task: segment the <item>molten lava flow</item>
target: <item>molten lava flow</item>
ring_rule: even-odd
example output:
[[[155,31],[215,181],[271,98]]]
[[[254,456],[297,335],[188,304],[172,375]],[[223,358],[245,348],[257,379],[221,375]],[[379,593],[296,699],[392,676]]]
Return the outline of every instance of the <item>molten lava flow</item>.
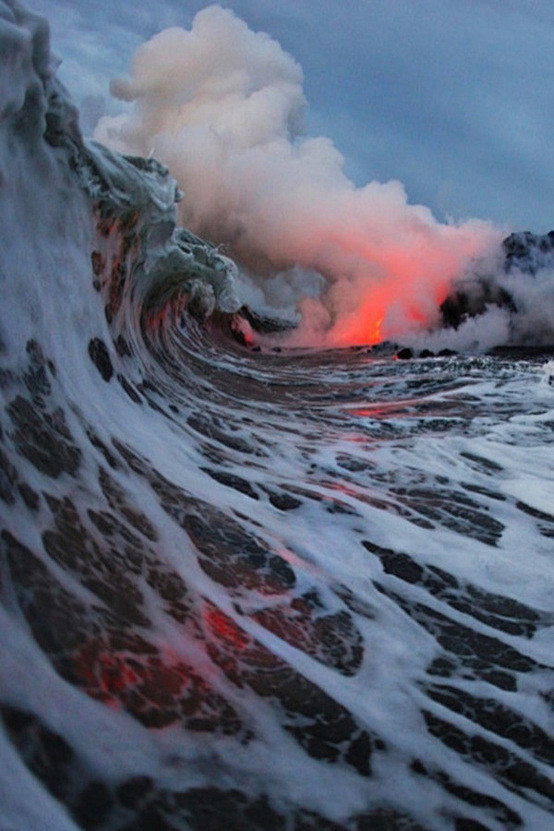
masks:
[[[477,257],[482,256],[491,248],[494,235],[489,229],[467,229],[430,223],[404,229],[391,226],[381,229],[381,236],[370,244],[367,238],[373,234],[370,227],[337,228],[332,238],[333,252],[326,251],[327,270],[322,269],[331,280],[320,301],[328,316],[323,317],[313,298],[299,305],[304,318],[300,328],[307,339],[319,330],[326,346],[371,345],[432,326],[438,321],[440,305],[447,296],[453,283]],[[311,267],[322,268],[322,262],[312,262]]]
[[[474,258],[484,256],[500,245],[503,233],[486,223],[472,219],[456,225],[440,223],[427,207],[411,204],[400,181],[372,182],[358,188],[345,174],[343,156],[326,137],[305,138],[300,133],[305,102],[302,72],[295,60],[265,34],[252,31],[230,11],[212,5],[197,14],[190,30],[173,28],[160,33],[137,50],[129,77],[112,83],[113,94],[136,105],[122,116],[101,118],[94,137],[116,150],[133,155],[147,155],[153,146],[186,195],[180,207],[180,221],[195,233],[226,246],[228,251],[264,288],[267,278],[284,277],[269,290],[278,307],[297,303],[303,318],[300,327],[287,337],[287,345],[332,347],[367,344],[398,337],[438,321],[438,304]],[[328,284],[318,300],[310,290],[287,279],[295,274],[320,275]]]
[[[381,329],[384,319],[384,315],[382,315],[374,324],[370,324],[368,328],[368,337],[367,341],[368,345],[372,345],[381,342]]]

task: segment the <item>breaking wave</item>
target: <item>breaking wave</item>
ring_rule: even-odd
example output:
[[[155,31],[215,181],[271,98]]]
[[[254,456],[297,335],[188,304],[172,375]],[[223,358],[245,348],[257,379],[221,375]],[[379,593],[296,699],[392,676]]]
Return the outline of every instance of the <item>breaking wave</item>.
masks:
[[[209,243],[177,224],[177,204],[193,214],[203,200],[186,179],[184,201],[166,167],[152,158],[122,155],[81,137],[76,111],[54,74],[47,23],[9,0],[1,3],[0,187],[2,308],[0,322],[0,676],[2,820],[7,828],[120,831],[159,829],[467,831],[546,828],[552,812],[552,596],[554,370],[544,351],[519,357],[476,354],[395,360],[396,346],[370,343],[390,335],[413,349],[482,346],[502,343],[547,343],[551,336],[550,237],[510,236],[501,247],[499,233],[479,224],[477,246],[462,228],[440,228],[424,209],[409,207],[397,184],[355,194],[336,172],[344,202],[333,191],[325,236],[313,235],[307,258],[300,257],[304,223],[283,260],[250,243],[284,230],[255,218],[237,243],[234,224]],[[412,319],[393,311],[379,323],[356,290],[379,268],[378,287],[397,277],[377,256],[392,251],[397,207],[413,233],[397,258],[398,274],[421,252],[414,286],[433,259],[424,241],[436,236],[451,268],[446,282],[441,259]],[[227,12],[211,9],[199,16],[194,34],[207,85],[214,89],[205,40],[233,29],[246,51],[257,50],[256,78],[277,68],[288,95],[299,104],[300,71],[272,40],[253,34]],[[336,214],[350,199],[360,203],[376,192],[380,211],[395,207],[364,250],[346,245],[346,230],[357,224],[361,240],[370,226]],[[145,49],[146,75],[116,89],[129,98],[150,95],[153,44]],[[281,151],[314,167],[330,146],[287,143]],[[348,312],[362,322],[355,333],[338,325],[344,310],[332,300],[349,287]],[[326,312],[310,330],[306,314],[319,304]],[[269,287],[292,302],[268,308]],[[297,305],[302,280],[310,282],[312,295]],[[218,247],[222,242],[239,255],[239,266]],[[348,349],[305,349],[308,345],[354,345]],[[239,64],[233,82],[250,78]],[[201,228],[219,229],[205,213]],[[303,218],[312,195],[303,189]],[[351,266],[343,283],[344,255]]]

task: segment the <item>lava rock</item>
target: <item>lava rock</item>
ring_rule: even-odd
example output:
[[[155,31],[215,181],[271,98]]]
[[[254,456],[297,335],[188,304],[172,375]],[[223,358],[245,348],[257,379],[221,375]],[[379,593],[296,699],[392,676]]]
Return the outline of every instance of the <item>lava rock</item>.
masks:
[[[505,255],[504,271],[509,272],[513,268],[534,275],[538,269],[554,265],[554,230],[544,235],[538,235],[525,231],[511,234],[503,241],[502,245]]]
[[[457,329],[467,318],[482,314],[488,306],[495,305],[501,308],[508,308],[510,312],[515,312],[516,308],[511,295],[503,288],[499,286],[490,279],[481,277],[464,280],[458,283],[456,288],[443,302],[440,307],[443,325]]]
[[[413,358],[413,350],[410,348],[401,348],[396,354],[396,358],[402,360],[408,360]]]
[[[239,310],[237,314],[248,322],[254,331],[264,334],[270,334],[288,331],[295,328],[296,324],[292,321],[283,318],[271,317],[257,313],[249,306],[245,304]]]
[[[467,276],[457,282],[450,293],[440,306],[442,322],[445,327],[458,328],[467,318],[479,316],[486,311],[487,307],[494,306],[506,309],[512,314],[518,311],[511,293],[500,286],[493,275],[476,275]],[[507,274],[516,269],[522,274],[532,277],[541,269],[554,267],[554,230],[542,236],[526,231],[511,234],[502,241],[502,251],[504,255],[503,271]]]

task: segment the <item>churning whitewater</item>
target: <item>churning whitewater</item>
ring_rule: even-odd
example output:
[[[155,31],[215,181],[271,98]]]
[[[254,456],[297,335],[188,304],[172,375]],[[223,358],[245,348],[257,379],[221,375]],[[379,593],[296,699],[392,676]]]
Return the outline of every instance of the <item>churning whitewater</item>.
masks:
[[[222,165],[201,194],[204,173],[192,147],[210,127],[210,119],[188,127],[201,108],[181,100],[184,121],[164,141],[159,121],[147,120],[156,88],[155,53],[170,38],[184,39],[193,63],[217,98],[225,97],[211,75],[205,41],[231,31],[224,116],[260,101],[257,78],[268,96],[300,105],[300,68],[269,37],[255,35],[229,13],[213,8],[200,13],[191,36],[174,32],[144,49],[131,80],[114,85],[121,96],[142,101],[128,122],[101,126],[137,143],[128,157],[81,137],[77,113],[55,75],[47,23],[11,0],[0,1],[0,276],[2,291],[0,326],[0,826],[3,831],[153,831],[464,831],[549,828],[553,814],[554,363],[539,346],[554,341],[552,236],[502,235],[486,223],[440,227],[426,210],[408,205],[399,185],[372,186],[358,196],[336,167],[320,179],[315,225],[306,224],[314,181],[301,180],[289,230],[282,225],[285,194],[302,155],[316,168],[315,152],[333,156],[328,145],[302,146],[280,130],[248,146],[220,119]],[[252,160],[276,152],[284,158],[276,212],[261,201],[273,185],[256,167],[237,215],[204,210],[221,186],[221,206],[241,193],[237,178]],[[186,144],[184,177],[149,156],[147,121],[156,133],[155,154]],[[390,342],[367,346],[392,335],[419,357],[403,362]],[[527,349],[485,354],[482,349],[506,344]],[[192,218],[192,232],[177,224],[177,210]],[[239,62],[254,51],[251,77]],[[280,235],[288,247],[280,258],[273,247]]]

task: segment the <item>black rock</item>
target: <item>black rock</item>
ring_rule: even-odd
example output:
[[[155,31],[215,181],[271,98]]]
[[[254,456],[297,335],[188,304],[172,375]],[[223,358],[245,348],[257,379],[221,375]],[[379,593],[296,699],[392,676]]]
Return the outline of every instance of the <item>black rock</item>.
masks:
[[[504,268],[507,273],[514,268],[526,273],[535,274],[538,269],[554,265],[554,230],[542,236],[527,231],[510,234],[503,242],[502,246],[505,254],[505,263]]]
[[[409,348],[401,348],[396,354],[396,359],[407,360],[413,358],[413,350]]]
[[[256,312],[247,305],[243,305],[236,314],[248,321],[254,331],[264,334],[270,334],[287,331],[295,328],[296,324],[292,321],[281,318],[262,315]]]
[[[545,359],[554,356],[554,344],[537,345],[529,344],[520,345],[517,344],[513,345],[503,345],[497,346],[489,350],[487,354],[498,357],[503,357],[515,360]]]
[[[460,281],[453,292],[444,300],[440,307],[443,325],[449,327],[458,328],[463,321],[470,317],[474,317],[481,314],[491,305],[507,308],[512,312],[517,311],[510,293],[495,283],[492,278],[474,277]]]
[[[509,292],[498,283],[498,277],[492,274],[486,275],[475,274],[466,276],[457,282],[448,296],[440,306],[443,326],[457,328],[467,319],[481,315],[489,305],[507,309],[511,314],[518,311],[513,298]],[[501,270],[506,274],[514,270],[532,277],[542,268],[554,268],[554,230],[542,236],[527,231],[511,234],[502,241],[502,249],[504,260]]]

